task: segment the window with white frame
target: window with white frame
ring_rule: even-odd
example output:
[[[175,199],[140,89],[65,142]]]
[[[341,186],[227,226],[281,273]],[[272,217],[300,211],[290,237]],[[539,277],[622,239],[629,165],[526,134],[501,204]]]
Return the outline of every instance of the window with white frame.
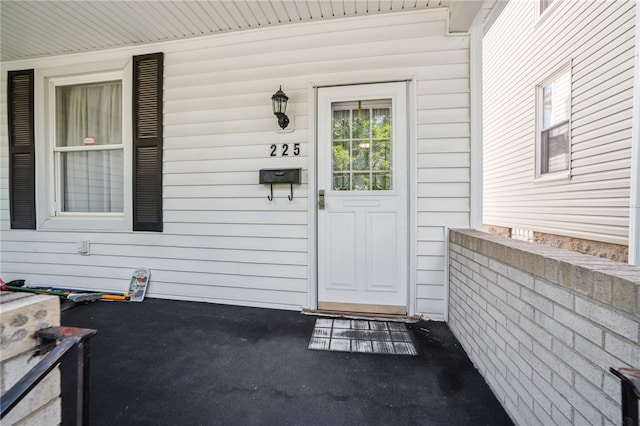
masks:
[[[73,214],[111,214],[122,215],[124,211],[124,166],[122,73],[109,73],[101,75],[52,80],[51,90],[52,102],[55,111],[52,115],[53,159],[55,215]]]
[[[566,68],[538,87],[538,120],[537,143],[537,177],[553,175],[561,176],[568,176],[570,167],[571,142],[570,137],[571,89],[571,82],[570,69]]]

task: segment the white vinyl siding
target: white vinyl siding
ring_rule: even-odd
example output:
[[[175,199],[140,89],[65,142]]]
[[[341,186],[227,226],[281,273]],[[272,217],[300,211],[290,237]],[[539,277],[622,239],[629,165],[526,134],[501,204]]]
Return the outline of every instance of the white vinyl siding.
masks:
[[[558,2],[544,20],[537,22],[534,2],[510,2],[483,41],[484,145],[484,223],[627,245],[629,204],[635,17],[636,7],[633,1],[585,2]],[[555,71],[560,69],[571,59],[571,180],[535,182],[535,122],[536,112],[535,87]]]
[[[410,202],[417,226],[409,231],[418,256],[412,262],[417,287],[412,290],[414,311],[433,319],[444,319],[445,281],[445,227],[469,227],[469,36],[445,36],[447,9],[430,10],[275,27],[154,45],[145,49],[164,52],[164,230],[162,234],[109,232],[8,232],[7,156],[2,149],[2,273],[35,283],[109,289],[126,289],[133,269],[144,266],[152,271],[147,296],[298,310],[309,305],[314,259],[310,258],[309,209],[316,209],[308,200],[314,136],[309,134],[312,83],[330,84],[415,79],[413,98],[410,102],[415,123],[409,132],[414,139],[411,177],[418,180],[410,182],[414,195]],[[258,183],[260,168],[302,168],[302,185],[293,185],[294,201],[288,201],[289,187],[274,186],[274,201],[268,202],[269,188]],[[280,132],[269,100],[280,85],[289,97],[288,113],[293,131]],[[300,156],[269,157],[270,144],[301,144]],[[33,67],[53,67],[71,61],[95,61],[99,54],[41,60]],[[89,257],[77,254],[77,244],[81,240],[91,241]],[[129,49],[105,53],[104,59],[132,55]],[[6,113],[2,113],[2,141],[6,144]],[[3,109],[7,73],[2,76]]]

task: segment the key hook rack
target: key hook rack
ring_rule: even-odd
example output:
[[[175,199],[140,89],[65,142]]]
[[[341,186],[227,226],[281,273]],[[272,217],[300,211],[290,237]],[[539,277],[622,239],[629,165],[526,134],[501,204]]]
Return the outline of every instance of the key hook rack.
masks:
[[[273,184],[270,184],[270,195],[267,196],[267,198],[270,202],[271,201],[274,199],[273,190]],[[286,197],[290,200],[288,201],[293,201],[293,184],[290,184],[290,191],[291,189],[290,195],[289,195]]]
[[[287,198],[291,201],[293,201],[293,184],[300,184],[301,168],[295,168],[293,169],[260,169],[260,184],[266,184],[270,185],[270,194],[266,197],[270,201],[274,200],[273,189],[273,184],[290,184],[290,194]]]

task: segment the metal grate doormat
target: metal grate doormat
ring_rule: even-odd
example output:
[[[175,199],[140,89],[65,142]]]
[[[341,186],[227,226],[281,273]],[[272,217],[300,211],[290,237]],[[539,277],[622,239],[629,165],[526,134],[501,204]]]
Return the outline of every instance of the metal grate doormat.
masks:
[[[341,319],[333,319],[317,318],[308,349],[314,350],[382,354],[417,356],[417,351],[412,341],[409,331],[404,323],[376,321]]]

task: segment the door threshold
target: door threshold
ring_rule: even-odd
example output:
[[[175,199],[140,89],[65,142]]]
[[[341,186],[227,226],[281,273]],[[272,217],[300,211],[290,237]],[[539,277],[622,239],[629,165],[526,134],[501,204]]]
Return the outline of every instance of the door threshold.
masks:
[[[416,323],[421,321],[422,317],[418,315],[409,316],[405,315],[386,314],[380,313],[367,313],[361,312],[339,311],[333,310],[313,309],[303,308],[301,313],[305,315],[338,318],[343,318],[361,320],[370,320],[395,322],[412,323]]]

